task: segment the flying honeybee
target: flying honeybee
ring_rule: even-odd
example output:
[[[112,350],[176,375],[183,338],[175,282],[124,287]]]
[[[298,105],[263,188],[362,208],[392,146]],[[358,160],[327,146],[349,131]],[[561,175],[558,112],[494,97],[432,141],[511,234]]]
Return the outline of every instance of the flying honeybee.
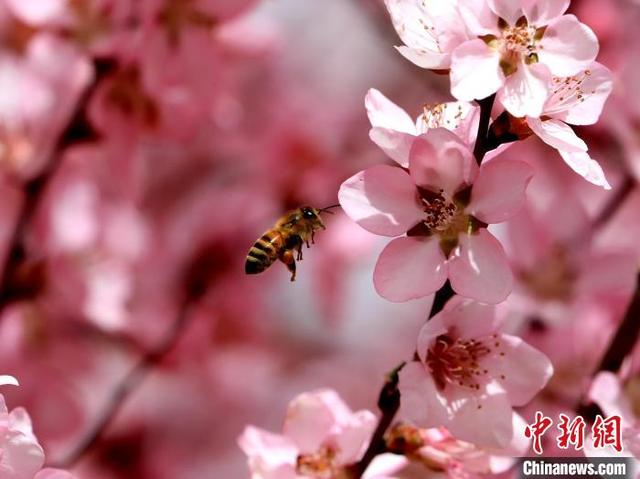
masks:
[[[267,231],[254,243],[247,256],[245,266],[245,274],[258,274],[265,270],[278,259],[284,263],[292,274],[291,281],[295,281],[296,273],[296,260],[302,260],[302,247],[303,243],[310,247],[309,242],[314,243],[315,232],[326,228],[320,216],[324,212],[331,213],[329,210],[340,205],[333,205],[322,209],[305,206],[288,212],[277,221],[273,228]]]

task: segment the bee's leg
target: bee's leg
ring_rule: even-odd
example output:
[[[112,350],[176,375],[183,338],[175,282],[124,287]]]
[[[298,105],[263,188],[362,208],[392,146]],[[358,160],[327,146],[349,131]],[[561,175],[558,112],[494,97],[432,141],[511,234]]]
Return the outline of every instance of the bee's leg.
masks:
[[[292,250],[285,250],[280,254],[279,258],[287,267],[287,268],[292,274],[291,281],[295,281],[296,273],[296,264],[293,252]]]
[[[288,238],[285,248],[291,250],[296,250],[297,254],[296,260],[302,260],[302,246],[303,242],[302,238],[298,235],[293,235]]]
[[[312,230],[311,235],[311,243],[314,244],[315,244],[314,238],[315,236],[315,231]]]

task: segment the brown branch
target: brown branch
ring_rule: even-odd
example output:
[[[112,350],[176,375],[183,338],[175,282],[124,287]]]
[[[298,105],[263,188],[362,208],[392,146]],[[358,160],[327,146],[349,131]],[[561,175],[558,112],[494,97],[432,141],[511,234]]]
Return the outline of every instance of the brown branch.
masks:
[[[640,274],[637,280],[636,291],[628,309],[616,332],[612,338],[607,349],[601,359],[592,376],[595,377],[599,372],[604,371],[616,372],[619,371],[625,360],[633,351],[640,337]],[[575,408],[576,412],[584,417],[593,421],[597,414],[602,414],[597,405],[588,401],[583,395],[578,402]]]
[[[640,288],[637,287],[634,296],[625,316],[618,328],[599,364],[597,371],[608,371],[615,372],[620,369],[625,359],[632,351],[635,346],[640,335]],[[640,281],[640,277],[636,280]]]
[[[443,287],[438,290],[434,296],[434,298],[429,316],[427,320],[431,319],[443,309],[447,301],[453,297],[455,293],[452,288],[449,280],[447,280],[443,286]]]
[[[379,395],[378,406],[382,413],[379,421],[368,447],[360,461],[347,469],[347,476],[355,479],[361,477],[375,457],[387,451],[387,446],[384,436],[387,430],[391,424],[400,406],[400,393],[398,389],[399,378],[398,373],[407,363],[403,362],[391,371],[388,375]]]
[[[347,469],[348,478],[359,479],[375,457],[389,451],[384,436],[386,432],[391,425],[400,407],[400,393],[398,387],[400,370],[405,366],[406,362],[403,362],[389,373],[380,393],[378,401],[378,406],[382,413],[375,431],[367,449],[361,460]],[[448,300],[455,294],[448,280],[442,287],[436,292],[428,320],[440,312]]]
[[[64,151],[71,145],[96,138],[86,116],[88,104],[97,86],[113,67],[113,62],[102,60],[94,60],[95,73],[93,81],[85,90],[79,100],[68,124],[61,134],[52,151],[50,160],[42,171],[23,185],[23,189],[25,197],[9,243],[8,253],[3,263],[0,267],[0,314],[9,303],[19,298],[24,289],[20,283],[20,279],[24,277],[24,266],[27,255],[25,243],[25,233],[41,204],[46,188],[59,169]]]
[[[480,165],[487,151],[488,142],[487,142],[492,109],[495,98],[495,93],[485,98],[476,102],[480,107],[480,118],[474,151],[474,156],[479,166]]]

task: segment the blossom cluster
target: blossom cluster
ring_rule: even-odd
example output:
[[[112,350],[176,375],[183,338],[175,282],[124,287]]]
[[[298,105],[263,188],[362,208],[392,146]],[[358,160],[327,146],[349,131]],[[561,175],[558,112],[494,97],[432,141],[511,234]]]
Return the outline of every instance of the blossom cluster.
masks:
[[[363,229],[378,236],[394,238],[382,249],[372,274],[376,293],[394,304],[435,296],[433,311],[419,332],[415,348],[385,383],[379,403],[382,414],[374,435],[371,412],[352,413],[331,391],[309,392],[292,400],[281,436],[250,427],[239,438],[254,478],[288,477],[309,478],[396,477],[408,464],[417,463],[453,477],[503,472],[513,463],[496,460],[529,453],[532,434],[517,413],[531,403],[540,391],[550,386],[555,371],[550,358],[526,340],[527,327],[556,328],[587,309],[594,315],[597,298],[630,298],[638,269],[637,253],[626,250],[599,253],[594,240],[600,220],[591,219],[578,195],[536,178],[540,163],[524,159],[514,151],[530,136],[555,149],[568,168],[606,195],[613,187],[601,164],[590,156],[588,146],[571,127],[596,124],[613,89],[613,72],[596,61],[600,45],[594,31],[568,11],[570,0],[454,0],[439,2],[412,0],[385,0],[385,6],[402,44],[396,50],[417,67],[448,75],[452,102],[425,103],[416,119],[377,89],[369,89],[364,103],[371,126],[369,137],[391,160],[359,171],[341,184],[338,195],[344,213]],[[592,382],[598,392],[592,398],[602,407],[613,410],[600,385],[606,378],[599,376]],[[332,413],[309,406],[303,419],[295,411],[305,403],[322,402]],[[387,388],[397,388],[398,410],[383,401]],[[630,419],[623,439],[630,442],[635,419]],[[298,433],[303,430],[314,439],[306,442]],[[612,453],[620,452],[622,439],[617,442]],[[603,418],[598,415],[593,430],[597,430]],[[534,450],[542,451],[538,434]],[[612,373],[606,381],[619,381]]]
[[[0,394],[0,450],[2,454],[0,458],[0,474],[7,479],[74,479],[71,474],[60,469],[48,468],[43,469],[44,459],[44,452],[33,433],[30,417],[24,408],[16,408],[9,412],[2,394]],[[6,375],[0,375],[0,386],[10,385],[19,386],[18,382],[14,377]]]

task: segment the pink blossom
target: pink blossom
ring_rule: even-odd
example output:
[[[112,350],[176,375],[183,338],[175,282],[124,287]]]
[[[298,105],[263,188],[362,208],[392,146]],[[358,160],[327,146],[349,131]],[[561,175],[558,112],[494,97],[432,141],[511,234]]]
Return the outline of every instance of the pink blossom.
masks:
[[[569,5],[569,0],[516,0],[460,0],[460,9],[468,28],[477,38],[464,42],[453,51],[451,58],[451,92],[457,99],[467,101],[484,98],[498,91],[498,99],[510,113],[517,117],[540,117],[548,95],[551,76],[566,77],[574,75],[588,67],[598,54],[598,42],[594,33],[572,15],[563,15]]]
[[[35,474],[44,462],[44,453],[33,433],[29,416],[24,408],[16,408],[9,413],[2,395],[0,393],[0,476],[5,479],[73,479],[73,475],[58,469],[44,469]],[[0,385],[13,385],[18,386],[18,381],[12,376],[0,375]]]
[[[526,187],[532,176],[532,169],[525,162],[494,159],[478,167],[469,149],[454,133],[442,128],[437,128],[416,139],[410,151],[409,171],[386,165],[376,166],[360,172],[344,182],[339,190],[339,200],[347,215],[365,229],[375,234],[394,237],[407,234],[390,242],[380,255],[374,273],[374,284],[379,294],[390,301],[401,302],[429,295],[439,289],[448,278],[456,293],[489,303],[497,303],[505,299],[511,291],[512,275],[501,245],[485,227],[489,224],[502,222],[517,212],[523,200]]]
[[[527,319],[535,317],[550,325],[569,325],[573,321],[580,321],[584,325],[588,316],[596,316],[613,324],[622,315],[635,289],[637,270],[636,254],[627,248],[613,248],[609,245],[595,243],[589,237],[590,219],[581,199],[570,191],[559,192],[535,189],[540,186],[534,181],[527,202],[517,215],[506,223],[505,234],[502,240],[514,272],[515,280],[513,294],[499,307],[508,311],[513,318]],[[559,353],[567,353],[568,349],[554,348]],[[582,327],[582,332],[589,330]]]
[[[566,124],[587,125],[596,123],[603,108],[604,104],[612,89],[612,76],[610,71],[604,66],[594,62],[589,68],[572,76],[563,78],[553,77],[550,94],[546,101],[540,118],[527,117],[527,123],[533,132],[549,145],[556,148],[566,163],[577,173],[593,184],[609,189],[611,188],[600,165],[594,160],[589,157],[587,144]]]
[[[466,478],[488,474],[499,474],[508,470],[516,461],[516,457],[525,455],[530,447],[530,441],[522,434],[515,433],[509,445],[504,448],[496,448],[480,447],[472,443],[460,440],[444,427],[437,427],[426,429],[418,428],[408,423],[399,423],[389,431],[387,442],[391,450],[397,453],[404,453],[411,461],[419,463],[432,471],[445,472],[448,477],[461,478]],[[525,421],[517,413],[512,413],[513,431],[522,431],[526,426]]]
[[[364,410],[353,413],[337,394],[331,390],[320,390],[301,394],[289,404],[282,434],[275,434],[250,426],[246,427],[239,439],[239,445],[249,458],[249,465],[254,479],[308,479],[335,477],[343,467],[358,461],[364,453],[377,422],[374,413]]]
[[[479,108],[467,102],[451,102],[424,106],[423,112],[415,121],[402,109],[391,101],[376,89],[369,89],[365,99],[365,104],[370,122],[372,127],[369,133],[371,140],[375,143],[391,158],[404,167],[409,167],[409,153],[415,137],[421,135],[434,128],[445,128],[454,132],[471,148],[475,141],[479,118]]]
[[[616,415],[621,417],[622,452],[618,453],[609,447],[601,448],[594,448],[591,440],[585,440],[585,454],[591,457],[614,456],[630,456],[640,459],[640,420],[634,412],[633,405],[634,398],[630,397],[623,387],[619,377],[613,373],[606,371],[602,371],[594,378],[589,391],[589,398],[599,406],[606,416]],[[640,464],[636,460],[636,466]]]
[[[87,58],[71,45],[52,35],[43,33],[37,35],[30,41],[21,55],[16,55],[12,52],[0,51],[0,138],[0,162],[3,169],[20,177],[30,177],[46,164],[62,129],[71,116],[76,103],[93,74]]]
[[[427,2],[420,0],[385,0],[385,4],[390,15],[395,29],[405,45],[396,47],[403,56],[418,66],[429,69],[448,69],[451,61],[451,52],[459,45],[470,38],[464,23],[457,9],[457,0],[441,2]]]
[[[41,468],[44,461],[44,453],[33,433],[29,416],[23,408],[14,409],[9,413],[3,397],[0,393],[0,476],[4,479],[32,479],[36,472]]]
[[[420,331],[417,343],[417,354],[420,360],[408,363],[400,372],[401,409],[404,415],[422,427],[436,427],[443,426],[459,439],[484,447],[506,447],[514,435],[512,408],[525,405],[543,388],[553,373],[553,367],[546,356],[517,337],[502,333],[500,322],[495,313],[495,307],[454,296],[441,312],[428,321]]]

